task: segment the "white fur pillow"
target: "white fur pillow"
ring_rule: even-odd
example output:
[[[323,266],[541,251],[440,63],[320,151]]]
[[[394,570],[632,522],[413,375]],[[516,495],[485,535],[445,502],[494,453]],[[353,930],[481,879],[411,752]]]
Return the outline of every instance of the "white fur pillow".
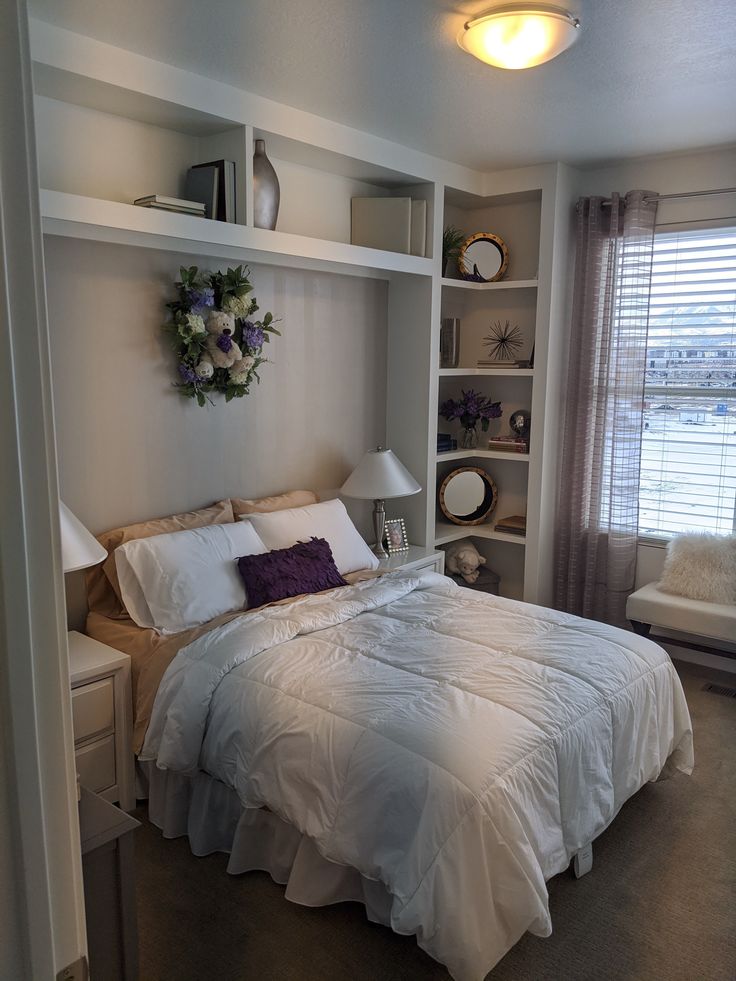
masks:
[[[670,541],[659,587],[661,591],[697,600],[727,605],[736,604],[736,536],[722,536],[705,533],[680,535]]]

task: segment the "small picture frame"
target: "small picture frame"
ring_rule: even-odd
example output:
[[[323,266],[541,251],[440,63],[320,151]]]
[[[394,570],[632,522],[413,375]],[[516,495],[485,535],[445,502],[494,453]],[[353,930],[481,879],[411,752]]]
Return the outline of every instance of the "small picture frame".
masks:
[[[389,554],[393,554],[408,551],[409,545],[404,518],[390,519],[385,521],[385,530],[384,534],[386,547]]]

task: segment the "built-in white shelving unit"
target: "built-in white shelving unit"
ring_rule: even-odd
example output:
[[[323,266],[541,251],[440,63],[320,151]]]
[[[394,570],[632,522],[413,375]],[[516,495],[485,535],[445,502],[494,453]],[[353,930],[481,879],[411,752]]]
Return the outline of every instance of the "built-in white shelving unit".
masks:
[[[484,174],[100,42],[32,20],[31,26],[43,226],[45,234],[139,248],[388,280],[388,348],[387,441],[424,488],[422,493],[396,503],[395,513],[405,515],[411,541],[428,548],[471,536],[499,574],[502,594],[542,603],[550,600],[552,560],[551,518],[557,483],[557,417],[561,396],[562,320],[570,195],[564,166],[555,165]],[[437,454],[438,403],[471,385],[503,403],[504,415],[489,433],[506,432],[509,412],[521,407],[532,410],[532,429],[529,455],[480,449]],[[350,198],[398,194],[423,198],[427,204],[427,243],[424,257],[370,249],[350,245]],[[222,157],[235,161],[237,188],[236,224],[134,207],[133,198],[152,193],[181,197],[188,166]],[[441,230],[450,223],[468,234],[485,230],[502,236],[510,249],[509,278],[497,283],[475,283],[441,276]],[[437,513],[437,483],[463,460],[487,468],[499,488],[499,506],[489,522],[469,528],[448,523]],[[263,138],[281,184],[281,207],[276,231],[253,227],[253,151],[256,138]],[[478,368],[488,324],[509,319],[523,330],[525,359],[534,351],[534,369]],[[440,317],[461,317],[460,363],[455,369],[439,368]],[[497,533],[492,526],[497,517],[526,512],[526,536]]]
[[[501,419],[491,421],[488,435],[511,435],[508,420],[514,409],[532,410],[535,379],[535,368],[478,367],[477,361],[490,355],[487,340],[493,322],[518,326],[524,344],[516,353],[519,358],[529,359],[535,350],[538,325],[539,260],[543,187],[541,183],[506,189],[500,194],[474,195],[460,188],[445,188],[443,222],[459,228],[468,235],[482,230],[500,235],[508,246],[510,257],[509,278],[497,282],[479,283],[446,277],[441,278],[441,316],[460,318],[460,347],[458,367],[437,369],[438,407],[446,398],[458,398],[463,390],[472,389],[501,403],[503,412]],[[538,456],[534,451],[524,454],[482,448],[483,437],[480,433],[478,448],[435,453],[435,483],[441,482],[453,469],[465,466],[479,467],[491,475],[498,490],[498,502],[488,521],[476,526],[457,526],[447,521],[436,506],[432,515],[435,545],[442,546],[469,536],[503,582],[502,591],[508,595],[529,598],[527,545],[534,535],[529,518],[531,473]],[[514,535],[494,529],[498,518],[526,513],[529,527],[529,535]],[[437,416],[438,431],[454,433],[460,443],[461,427]]]

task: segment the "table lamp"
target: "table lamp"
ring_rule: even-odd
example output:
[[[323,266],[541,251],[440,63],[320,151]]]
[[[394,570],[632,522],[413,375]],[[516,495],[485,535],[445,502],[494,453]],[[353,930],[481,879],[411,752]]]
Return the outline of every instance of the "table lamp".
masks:
[[[383,545],[385,518],[384,500],[412,495],[420,491],[421,487],[392,451],[379,446],[375,450],[367,451],[361,461],[342,486],[341,491],[345,496],[357,499],[374,499],[373,521],[376,540],[373,550],[379,558],[385,558],[388,554]]]
[[[63,569],[65,573],[86,569],[103,561],[107,556],[107,552],[63,502],[59,500],[60,514],[60,525]]]

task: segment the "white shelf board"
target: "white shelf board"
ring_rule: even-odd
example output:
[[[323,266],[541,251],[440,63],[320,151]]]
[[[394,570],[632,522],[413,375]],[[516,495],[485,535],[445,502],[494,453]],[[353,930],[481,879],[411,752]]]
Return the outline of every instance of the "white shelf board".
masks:
[[[520,368],[501,368],[462,367],[458,368],[439,368],[439,377],[461,377],[484,376],[527,377],[533,377],[535,369],[531,368],[524,369]]]
[[[225,130],[245,126],[244,122],[234,119],[111,84],[86,76],[61,70],[34,59],[34,90],[37,95],[157,126],[200,137],[211,135]]]
[[[530,458],[529,454],[525,454],[509,451],[474,448],[475,449],[460,449],[453,451],[439,452],[435,455],[438,462],[477,458],[507,460],[528,463]]]
[[[476,537],[522,545],[526,544],[525,536],[500,532],[496,532],[490,524],[467,526],[456,525],[449,522],[443,522],[437,521],[435,528],[435,546],[445,544],[467,537]]]
[[[407,174],[385,166],[381,166],[331,151],[299,139],[289,137],[256,127],[253,132],[253,139],[264,139],[269,157],[275,161],[283,160],[300,166],[318,170],[386,188],[409,187],[427,182],[416,176]]]
[[[537,279],[521,280],[503,280],[495,282],[478,282],[447,278],[440,280],[443,287],[454,289],[482,291],[493,291],[515,289],[536,289],[538,285]]]
[[[378,250],[288,233],[217,221],[50,190],[41,189],[43,233],[167,251],[328,271],[375,278],[388,278],[390,273],[403,273],[430,277],[434,268],[431,259]]]

